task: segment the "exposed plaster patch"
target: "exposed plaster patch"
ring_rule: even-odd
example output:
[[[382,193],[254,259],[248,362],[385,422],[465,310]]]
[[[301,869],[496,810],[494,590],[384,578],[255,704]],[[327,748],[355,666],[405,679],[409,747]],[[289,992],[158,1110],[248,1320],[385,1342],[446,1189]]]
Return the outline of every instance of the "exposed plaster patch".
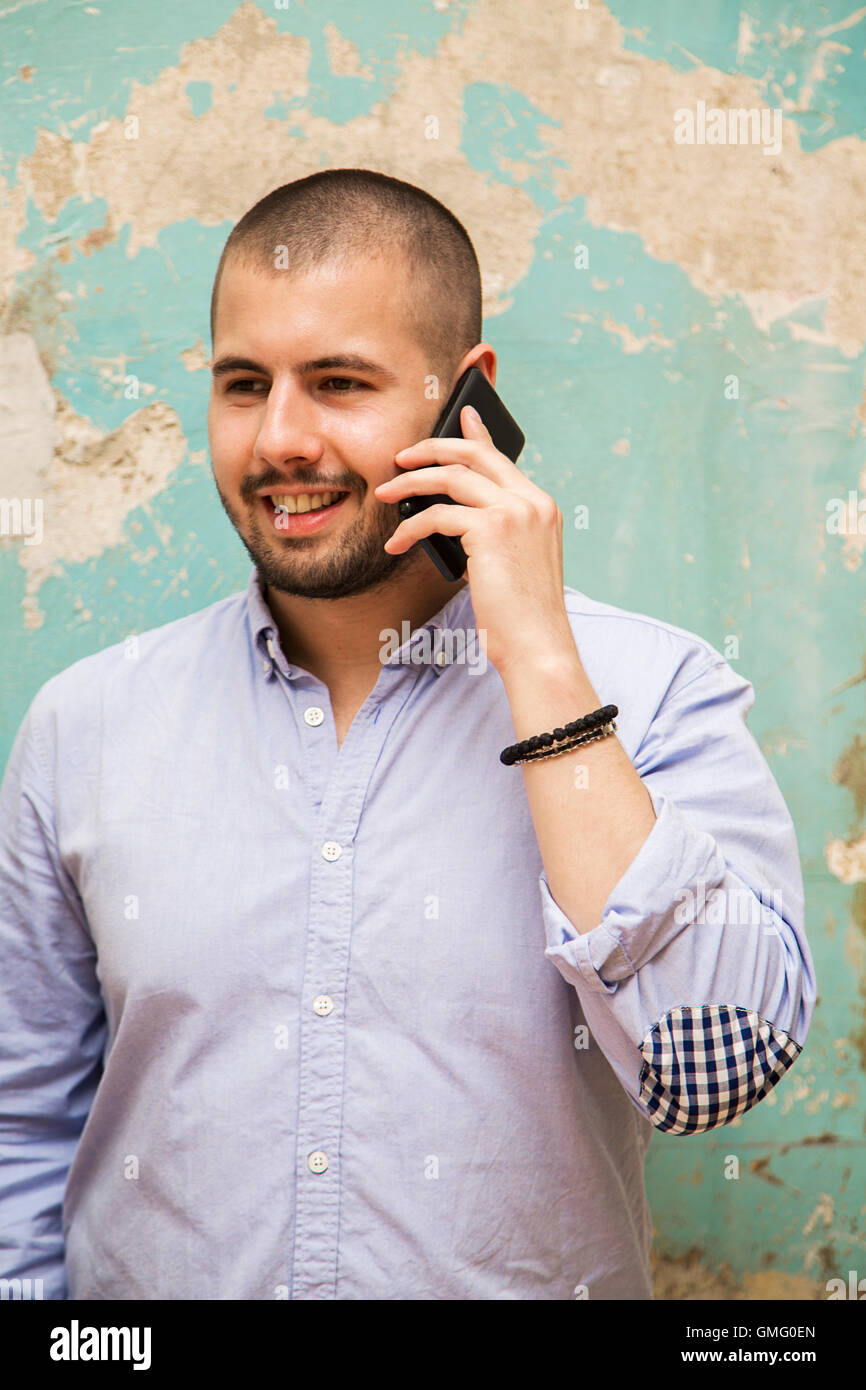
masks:
[[[832,335],[796,321],[797,320],[789,320],[786,325],[793,342],[808,342],[817,346],[834,348],[835,344]],[[820,364],[819,369],[826,369],[827,365],[831,366],[833,370],[848,370],[844,364]]]
[[[825,1089],[818,1092],[815,1097],[806,1104],[805,1109],[806,1113],[811,1114],[815,1114],[830,1098],[830,1094],[829,1089]]]
[[[658,331],[638,338],[626,324],[620,324],[615,321],[612,315],[608,311],[603,321],[603,329],[621,338],[624,354],[629,355],[641,352],[650,343],[657,347],[675,347],[674,340],[666,338]]]
[[[831,1226],[834,1215],[834,1203],[832,1195],[824,1193],[819,1196],[817,1203],[808,1218],[803,1228],[803,1234],[808,1235],[812,1234],[819,1222],[823,1222],[825,1228]]]
[[[773,1155],[767,1154],[749,1161],[748,1166],[749,1172],[773,1185],[784,1187],[787,1185],[780,1178],[769,1170],[769,1164]]]
[[[806,1275],[770,1270],[747,1272],[738,1280],[727,1261],[713,1266],[704,1250],[695,1246],[680,1255],[664,1255],[653,1249],[651,1256],[655,1300],[663,1301],[748,1301],[784,1299],[788,1301],[813,1301],[827,1298],[824,1284]]]
[[[855,810],[858,821],[862,821],[866,807],[866,745],[859,735],[855,735],[850,745],[837,760],[831,772],[831,780],[838,785],[845,786],[854,799]]]
[[[741,12],[739,20],[737,51],[737,64],[741,65],[754,49],[757,36],[751,17]]]
[[[816,86],[825,81],[828,75],[828,60],[830,55],[835,52],[851,53],[850,47],[826,38],[819,46],[815,54],[809,71],[799,94],[797,102],[793,109],[804,112],[812,111]]]
[[[780,47],[785,48],[797,46],[805,36],[805,30],[803,26],[797,24],[790,26],[780,23],[778,27]],[[761,38],[769,38],[773,36],[768,34],[762,34]]]
[[[584,198],[590,224],[641,235],[649,255],[681,266],[699,290],[710,296],[740,295],[764,330],[793,307],[822,295],[828,299],[823,333],[844,355],[857,356],[866,342],[866,263],[858,253],[866,177],[866,149],[854,135],[803,154],[795,121],[783,120],[782,150],[769,158],[758,145],[683,146],[673,143],[674,112],[704,99],[708,106],[751,108],[765,106],[758,80],[699,66],[688,74],[623,48],[624,30],[601,3],[582,11],[554,6],[542,26],[519,0],[479,0],[429,58],[401,48],[393,90],[368,113],[342,125],[293,109],[294,137],[284,121],[262,114],[274,97],[307,98],[310,49],[306,39],[282,32],[255,4],[243,3],[214,35],[185,44],[178,64],[147,85],[133,83],[126,115],[139,118],[138,139],[125,139],[123,121],[111,120],[86,143],[61,151],[62,136],[46,136],[21,171],[46,218],[55,216],[65,196],[103,197],[112,211],[112,227],[130,225],[129,255],[154,244],[161,228],[189,218],[210,226],[238,217],[268,189],[321,167],[351,164],[378,168],[423,184],[473,229],[488,295],[498,276],[505,295],[527,272],[542,212],[528,195],[471,168],[461,148],[464,90],[472,82],[498,83],[521,92],[552,127],[544,129],[557,200]],[[195,120],[190,111],[185,87],[192,80],[212,83],[214,106]],[[501,312],[506,302],[494,289],[486,314]],[[437,117],[438,140],[425,139],[425,121]],[[332,24],[331,44],[345,44]]]
[[[826,1284],[814,1280],[803,1274],[797,1274],[780,1271],[765,1270],[744,1273],[741,1283],[741,1296],[743,1301],[775,1300],[796,1301],[817,1301],[826,1299]]]
[[[335,24],[328,22],[324,27],[329,65],[333,74],[339,76],[359,77],[370,81],[374,80],[374,73],[368,64],[361,68],[358,49],[356,44],[342,36]]]
[[[114,239],[115,233],[110,214],[102,226],[91,230],[76,243],[82,254],[88,256],[99,250]]]
[[[818,37],[825,37],[833,33],[845,30],[859,23],[866,15],[866,5],[850,14],[845,18],[816,32]]]
[[[64,204],[79,193],[87,197],[86,182],[87,146],[41,126],[37,132],[34,151],[30,158],[19,160],[18,173],[20,182],[47,221],[54,222]]]
[[[825,856],[829,869],[843,883],[855,885],[851,900],[849,920],[845,943],[846,959],[854,972],[860,974],[859,991],[866,1013],[866,977],[863,972],[866,955],[866,850],[866,833],[862,833],[862,824],[866,807],[866,743],[856,734],[850,745],[837,760],[831,772],[831,780],[847,789],[853,797],[860,835],[855,839],[834,838],[826,845]],[[866,1070],[866,1022],[855,1025],[849,1040],[856,1050],[862,1067]],[[845,684],[853,684],[859,682],[860,676]]]
[[[187,446],[176,412],[163,402],[155,402],[132,413],[119,428],[106,434],[72,409],[63,397],[58,395],[55,420],[58,441],[45,478],[43,536],[41,544],[28,546],[21,542],[20,561],[27,574],[23,604],[26,627],[39,628],[45,619],[35,597],[48,576],[61,574],[65,563],[81,563],[102,554],[109,547],[121,544],[125,519],[135,508],[144,506],[165,487],[172,472],[182,462]]]
[[[847,922],[843,945],[844,959],[854,973],[861,974],[866,966],[866,941],[853,920],[850,916]]]
[[[859,1096],[857,1091],[837,1091],[833,1097],[831,1104],[833,1109],[851,1108],[859,1103]]]
[[[254,4],[242,4],[214,36],[184,45],[179,66],[166,69],[148,86],[133,82],[125,118],[106,121],[91,131],[88,143],[53,134],[21,168],[33,200],[49,221],[57,216],[71,170],[77,171],[74,187],[65,194],[104,198],[112,214],[97,236],[102,241],[129,224],[128,255],[154,244],[162,228],[190,218],[209,226],[236,219],[271,188],[324,166],[348,164],[386,169],[396,176],[422,182],[471,227],[484,274],[486,315],[504,312],[512,300],[498,294],[497,284],[513,285],[527,273],[532,261],[532,243],[540,221],[540,210],[523,190],[498,183],[471,168],[461,150],[463,74],[437,59],[402,53],[402,72],[387,105],[379,103],[370,114],[340,125],[296,107],[291,117],[300,134],[288,135],[286,120],[263,115],[273,99],[307,98],[310,46],[306,39],[277,31],[275,23]],[[191,81],[211,83],[213,107],[195,119],[190,110],[186,88]],[[425,139],[425,122],[432,113],[439,122],[439,140]]]
[[[54,395],[33,339],[28,333],[16,332],[0,337],[0,495],[6,498],[43,498],[56,440]],[[21,544],[11,538],[0,538],[4,545]]]
[[[802,308],[809,308],[814,300],[822,298],[819,294],[793,292],[783,289],[764,290],[757,289],[743,291],[741,297],[756,325],[762,332],[769,333],[775,321],[790,315]]]
[[[866,533],[860,532],[860,518],[856,504],[852,506],[849,501],[845,507],[846,527],[842,542],[842,562],[845,569],[852,572],[861,566],[866,546]],[[865,465],[858,479],[859,494],[866,497],[866,467]]]
[[[861,1069],[866,1070],[866,1021],[861,1021],[852,1032],[849,1040],[857,1053]],[[866,979],[861,978],[859,988],[859,1000],[858,1015],[861,1020],[866,1020]]]
[[[92,354],[90,361],[94,372],[104,381],[119,391],[126,386],[129,377],[135,376],[139,393],[145,396],[152,396],[158,388],[154,383],[143,380],[135,374],[128,371],[129,363],[137,360],[124,353],[119,353],[113,357],[102,357]]]
[[[68,349],[63,339],[74,331],[69,319],[64,316],[64,308],[75,299],[70,291],[61,288],[57,268],[53,260],[45,259],[21,284],[3,308],[3,332],[8,336],[21,332],[32,336],[42,365],[49,379],[58,368],[61,360]]]
[[[207,369],[210,361],[210,354],[204,343],[199,339],[192,347],[181,351],[180,355],[182,363],[187,371],[192,372]]]
[[[774,756],[788,757],[790,749],[805,749],[808,742],[784,728],[777,731],[772,731],[760,740],[761,750],[768,759]]]
[[[35,258],[30,251],[18,245],[18,239],[25,229],[27,220],[27,190],[24,184],[20,181],[10,188],[0,173],[0,292],[5,300],[11,293],[15,277],[33,264]]]

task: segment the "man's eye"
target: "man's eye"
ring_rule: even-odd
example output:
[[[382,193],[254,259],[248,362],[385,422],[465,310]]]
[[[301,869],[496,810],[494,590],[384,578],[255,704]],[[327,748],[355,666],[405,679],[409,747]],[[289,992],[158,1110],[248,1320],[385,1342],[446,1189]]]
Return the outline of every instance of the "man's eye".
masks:
[[[336,383],[340,384],[335,394],[348,394],[357,389],[369,389],[366,383],[355,379],[334,377],[322,381],[323,386]],[[227,386],[227,391],[248,394],[253,393],[245,388],[266,387],[266,383],[253,379],[236,379]]]
[[[358,381],[354,379],[334,377],[335,378],[329,378],[322,384],[337,382],[341,382],[351,388],[365,389],[366,383]],[[350,392],[337,390],[336,394],[347,394]]]
[[[227,388],[229,392],[238,390],[243,387],[252,386],[252,387],[266,385],[264,383],[254,379],[237,379],[229,384]],[[241,391],[242,394],[247,392]]]

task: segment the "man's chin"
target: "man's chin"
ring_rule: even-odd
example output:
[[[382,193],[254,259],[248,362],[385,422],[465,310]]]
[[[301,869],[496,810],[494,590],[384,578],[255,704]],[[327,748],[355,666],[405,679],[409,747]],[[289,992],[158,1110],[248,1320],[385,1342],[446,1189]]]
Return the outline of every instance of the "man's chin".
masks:
[[[381,560],[368,553],[353,557],[345,554],[315,559],[300,553],[289,556],[276,554],[266,546],[241,538],[250,557],[268,588],[293,596],[312,599],[338,599],[352,596],[388,586],[405,571],[414,566],[415,557],[411,551],[392,556],[383,550]]]
[[[291,542],[281,533],[268,534],[262,531],[252,510],[247,516],[242,530],[239,515],[218,486],[217,491],[227,516],[267,586],[289,595],[314,599],[339,599],[386,587],[418,567],[426,558],[418,545],[396,556],[384,551],[384,544],[397,528],[401,520],[397,507],[378,516],[372,523],[375,534],[366,531],[358,519],[344,534],[329,538],[310,536],[308,544]]]

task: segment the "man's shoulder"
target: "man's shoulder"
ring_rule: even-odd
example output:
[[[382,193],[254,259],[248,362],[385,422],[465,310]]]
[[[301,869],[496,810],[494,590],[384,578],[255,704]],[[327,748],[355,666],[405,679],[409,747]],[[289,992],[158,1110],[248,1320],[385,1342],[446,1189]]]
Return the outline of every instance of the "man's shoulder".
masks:
[[[651,645],[667,647],[673,651],[693,651],[711,663],[726,659],[708,641],[692,631],[644,613],[630,610],[600,601],[573,587],[565,586],[564,593],[567,611],[570,617],[576,619],[589,635],[595,627],[604,641],[614,640],[618,635],[631,642],[643,641]]]
[[[595,678],[620,687],[623,680],[633,688],[639,686],[652,701],[672,697],[695,679],[711,670],[725,670],[735,681],[740,679],[728,664],[727,660],[709,641],[689,630],[652,616],[599,601],[572,587],[564,586],[566,609],[581,659],[594,683]]]
[[[150,684],[202,666],[209,657],[226,662],[225,646],[232,633],[242,632],[246,619],[246,593],[239,591],[192,613],[140,632],[131,631],[117,642],[79,659],[49,678],[38,691],[30,707],[36,715],[96,707],[113,688],[136,682],[145,672]]]

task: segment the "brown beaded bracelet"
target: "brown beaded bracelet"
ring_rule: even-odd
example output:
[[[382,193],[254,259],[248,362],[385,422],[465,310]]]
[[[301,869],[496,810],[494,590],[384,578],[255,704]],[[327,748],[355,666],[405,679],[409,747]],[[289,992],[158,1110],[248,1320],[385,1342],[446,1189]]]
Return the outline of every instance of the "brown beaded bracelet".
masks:
[[[607,705],[562,727],[555,728],[552,733],[542,733],[516,743],[502,750],[499,760],[507,766],[526,760],[526,755],[536,753],[544,749],[551,749],[547,756],[555,755],[552,745],[560,744],[578,734],[589,733],[612,722],[619,712],[615,705]],[[563,748],[555,751],[567,751]]]

